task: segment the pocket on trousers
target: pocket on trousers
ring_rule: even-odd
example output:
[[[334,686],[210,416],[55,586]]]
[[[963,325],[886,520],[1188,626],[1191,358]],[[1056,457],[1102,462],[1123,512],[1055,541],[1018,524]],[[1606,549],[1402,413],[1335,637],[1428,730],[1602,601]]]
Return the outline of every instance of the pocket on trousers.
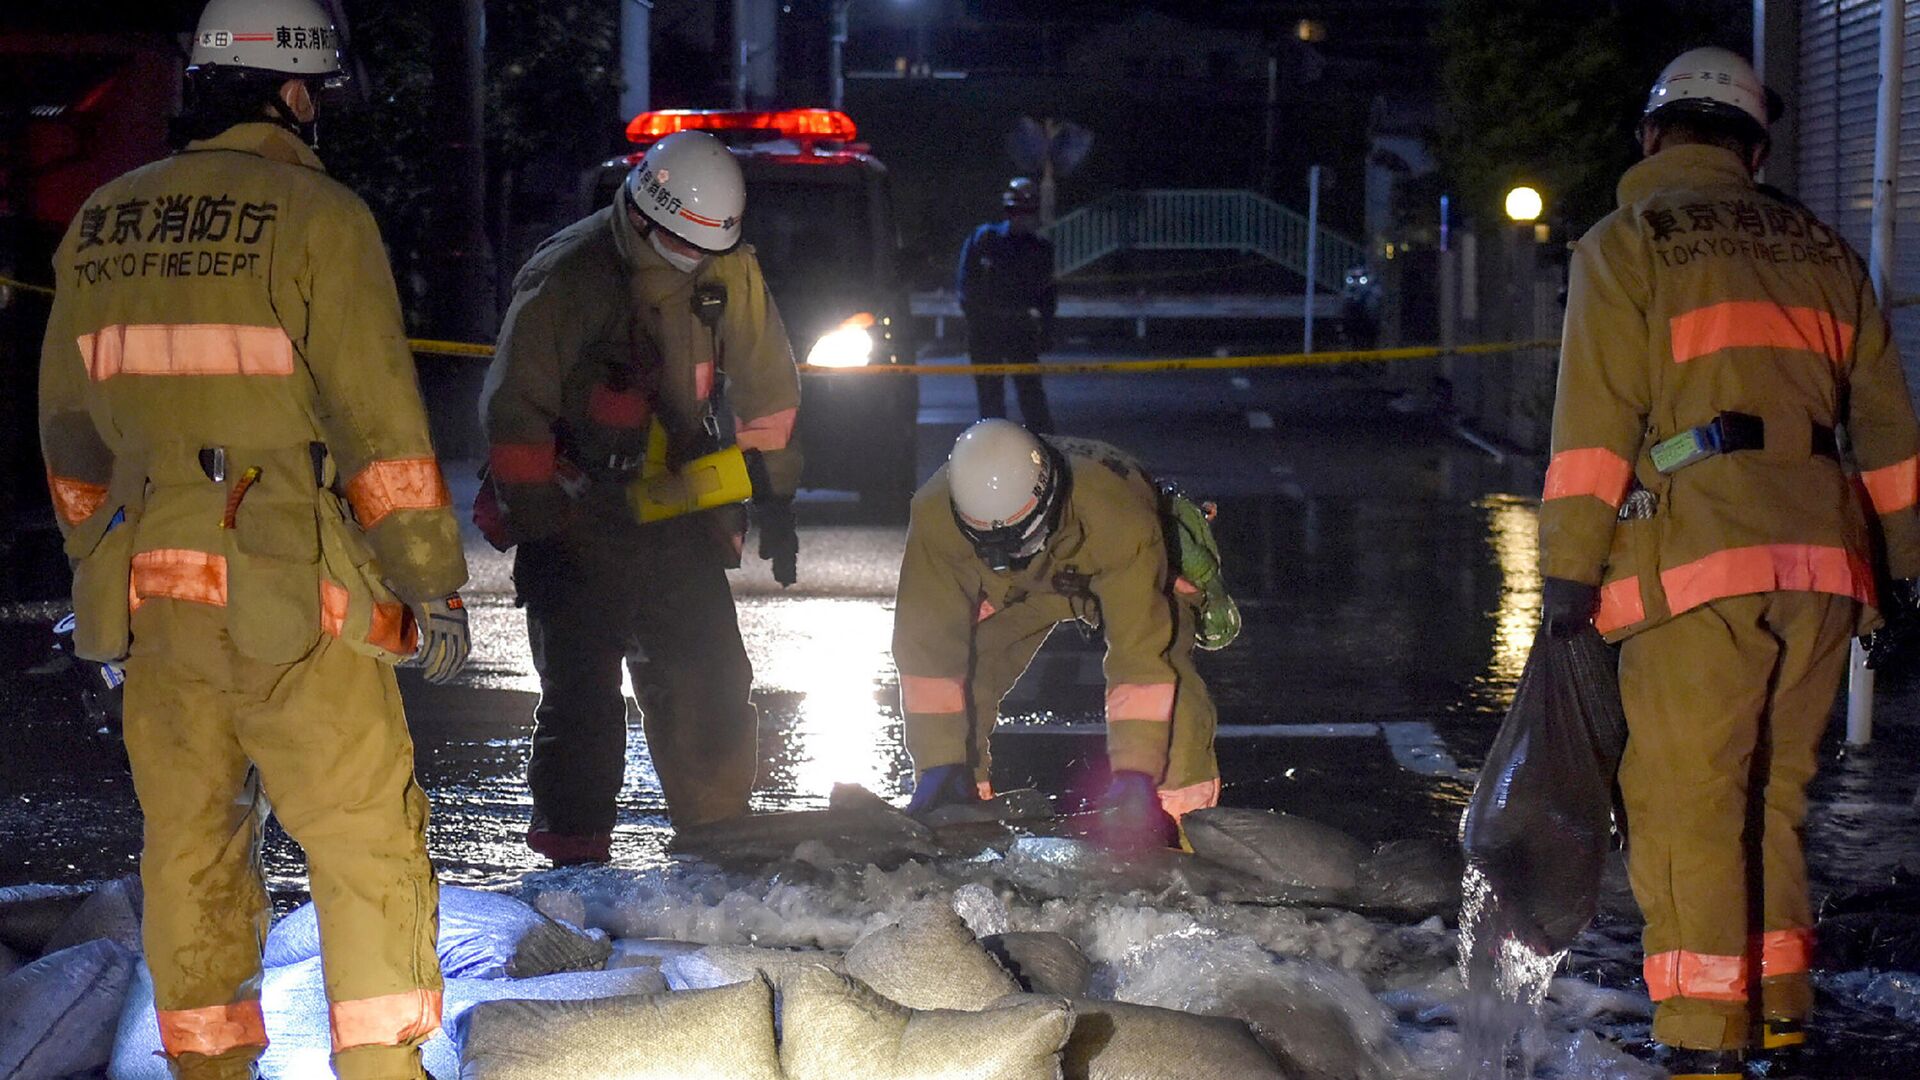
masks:
[[[318,513],[322,569],[322,628],[355,651],[393,665],[411,657],[417,648],[418,630],[411,609],[394,594],[379,577],[376,560],[356,525],[347,519],[345,510],[325,495]]]
[[[286,664],[305,657],[312,649],[319,634],[321,609],[318,524],[315,493],[311,489],[282,493],[257,488],[246,493],[232,516],[233,528],[221,529],[228,570],[228,632],[237,651],[263,663]]]
[[[103,507],[83,527],[91,537],[83,537],[79,529],[68,539],[68,552],[78,557],[73,574],[72,599],[75,618],[74,647],[79,658],[100,662],[114,662],[126,658],[130,645],[131,564],[137,528],[126,524],[108,529],[108,523],[116,513]]]

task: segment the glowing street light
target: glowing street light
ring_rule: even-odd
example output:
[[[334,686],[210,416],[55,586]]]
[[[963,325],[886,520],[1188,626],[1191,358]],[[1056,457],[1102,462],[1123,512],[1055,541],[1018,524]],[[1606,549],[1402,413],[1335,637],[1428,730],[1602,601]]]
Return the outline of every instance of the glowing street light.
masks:
[[[1516,185],[1506,194],[1504,204],[1505,212],[1511,221],[1522,224],[1534,222],[1539,218],[1543,210],[1543,200],[1541,195],[1535,188],[1525,185]]]

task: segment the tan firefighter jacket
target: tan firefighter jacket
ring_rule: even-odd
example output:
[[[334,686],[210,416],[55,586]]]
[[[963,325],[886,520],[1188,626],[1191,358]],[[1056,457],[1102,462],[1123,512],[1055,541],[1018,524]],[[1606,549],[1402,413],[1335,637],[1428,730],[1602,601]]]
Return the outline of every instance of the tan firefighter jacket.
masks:
[[[669,265],[633,227],[617,201],[546,240],[520,271],[481,399],[482,421],[490,443],[489,466],[504,504],[510,538],[518,542],[553,535],[577,520],[581,505],[560,486],[569,463],[596,479],[585,502],[594,517],[629,524],[622,488],[654,418],[666,426],[677,465],[699,453],[703,434],[720,426],[711,406],[722,375],[735,443],[763,453],[773,494],[791,496],[800,481],[801,456],[792,439],[801,390],[790,343],[751,246],[708,258],[692,276]],[[696,297],[724,296],[713,330],[696,313]]]
[[[1061,522],[1026,569],[994,572],[977,555],[955,520],[945,467],[935,473],[913,498],[905,557],[898,586],[893,646],[909,726],[921,717],[965,713],[975,625],[997,611],[1052,597],[1064,598],[1077,618],[1103,630],[1107,646],[1104,663],[1107,720],[1172,721],[1176,674],[1168,658],[1175,645],[1174,578],[1166,546],[1158,489],[1133,459],[1109,445],[1092,440],[1052,437],[1045,440],[1064,454],[1071,478]]]
[[[412,619],[404,604],[446,596],[463,586],[467,571],[448,492],[433,451],[394,285],[376,225],[363,201],[327,175],[308,146],[277,125],[249,122],[108,183],[89,198],[54,255],[57,290],[42,353],[39,412],[43,451],[57,514],[76,566],[74,596],[82,655],[114,660],[126,653],[129,608],[157,596],[225,607],[233,645],[258,660],[288,663],[305,655],[323,631],[388,660],[412,652]]]
[[[1857,597],[1863,604],[1863,628],[1874,621],[1876,559],[1895,579],[1920,576],[1920,434],[1888,326],[1860,261],[1838,235],[1803,207],[1756,187],[1735,154],[1712,146],[1684,145],[1664,150],[1628,171],[1619,184],[1619,207],[1578,242],[1572,266],[1550,460],[1541,513],[1541,563],[1543,574],[1602,586],[1596,625],[1615,641],[1718,598],[1781,589]],[[1727,413],[1761,418],[1765,446],[1712,456],[1663,474],[1653,464],[1654,445]],[[1835,451],[1835,427],[1852,460],[1844,467]]]

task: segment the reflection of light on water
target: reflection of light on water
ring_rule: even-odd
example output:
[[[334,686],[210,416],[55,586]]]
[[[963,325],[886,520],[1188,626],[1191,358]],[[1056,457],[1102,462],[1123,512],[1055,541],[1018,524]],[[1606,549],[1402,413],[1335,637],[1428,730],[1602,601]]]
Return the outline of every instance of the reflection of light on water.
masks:
[[[1541,600],[1537,508],[1532,502],[1502,495],[1481,503],[1488,516],[1488,540],[1501,575],[1500,593],[1494,617],[1492,648],[1487,680],[1501,689],[1502,703],[1509,703],[1534,639],[1539,621]]]
[[[888,607],[874,600],[806,598],[787,600],[774,599],[753,603],[741,613],[759,691],[791,692],[800,696],[799,711],[787,738],[791,795],[811,803],[825,798],[835,783],[856,783],[886,797],[896,795],[900,758],[900,719],[883,687],[895,679],[891,653],[892,614]]]

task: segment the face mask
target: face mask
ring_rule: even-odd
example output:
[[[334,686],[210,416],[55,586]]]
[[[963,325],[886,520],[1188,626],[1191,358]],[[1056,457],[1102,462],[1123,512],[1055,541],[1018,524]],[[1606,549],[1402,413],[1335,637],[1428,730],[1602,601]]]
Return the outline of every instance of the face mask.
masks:
[[[672,266],[683,273],[694,274],[706,260],[704,255],[690,257],[676,252],[663,243],[657,230],[650,230],[647,235],[648,240],[653,249]]]

